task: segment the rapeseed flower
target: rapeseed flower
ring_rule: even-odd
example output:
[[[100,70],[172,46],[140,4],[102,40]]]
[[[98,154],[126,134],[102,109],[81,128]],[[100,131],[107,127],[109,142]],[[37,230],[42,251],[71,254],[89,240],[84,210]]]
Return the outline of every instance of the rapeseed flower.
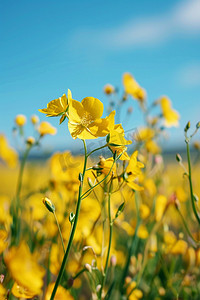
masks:
[[[11,168],[16,166],[18,161],[18,155],[16,151],[11,147],[9,145],[6,138],[3,134],[0,134],[0,159],[1,159]]]
[[[124,130],[121,125],[122,124],[116,124],[110,132],[107,139],[108,146],[110,150],[114,153],[116,152],[118,157],[120,155],[121,155],[120,158],[122,160],[129,160],[130,158],[126,152],[127,151],[127,147],[125,147],[133,142],[129,140],[126,140],[124,137]]]
[[[37,109],[41,112],[46,114],[48,118],[49,117],[52,117],[59,116],[67,112],[67,111],[69,104],[70,100],[71,102],[72,96],[71,92],[68,88],[68,96],[65,95],[67,94],[63,94],[63,96],[51,101],[47,104],[47,108],[41,109]]]
[[[164,124],[166,127],[170,127],[175,126],[176,128],[179,124],[179,121],[180,117],[177,111],[173,110],[171,106],[171,102],[168,97],[164,96],[159,100],[161,107],[162,112],[164,119]]]
[[[133,76],[129,73],[124,73],[123,78],[123,82],[125,93],[132,96],[134,98],[142,102],[144,101],[146,97],[146,93],[144,89],[137,83]]]
[[[125,177],[125,181],[129,187],[130,187],[135,190],[140,191],[144,189],[144,188],[137,184],[136,181],[141,173],[141,168],[144,168],[144,164],[138,161],[137,159],[138,151],[135,151],[131,156],[127,167],[126,170],[124,177]]]
[[[20,114],[16,116],[15,121],[16,125],[18,125],[20,127],[24,126],[26,122],[26,117],[24,115]]]
[[[38,131],[41,137],[43,137],[45,135],[49,134],[51,135],[55,135],[57,133],[57,129],[50,124],[49,122],[44,121],[42,122],[41,122],[38,128]]]
[[[16,284],[23,288],[26,293],[30,293],[32,298],[35,295],[40,295],[42,291],[43,281],[43,277],[45,272],[43,268],[39,266],[36,260],[35,255],[31,253],[27,245],[23,242],[17,247],[13,246],[5,255],[4,259],[13,279],[16,281]],[[16,289],[13,290],[16,291]]]
[[[74,139],[78,138],[83,140],[88,139],[95,139],[98,137],[102,137],[108,134],[113,123],[114,116],[115,112],[112,112],[109,116],[104,119],[101,118],[103,111],[103,103],[98,99],[91,97],[86,97],[81,102],[71,99],[69,106],[69,118],[68,127],[71,134]]]

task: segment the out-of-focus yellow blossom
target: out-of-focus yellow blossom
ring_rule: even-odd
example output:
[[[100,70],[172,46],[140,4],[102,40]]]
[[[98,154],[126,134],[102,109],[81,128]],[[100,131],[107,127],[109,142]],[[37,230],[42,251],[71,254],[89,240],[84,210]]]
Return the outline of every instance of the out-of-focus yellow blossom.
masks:
[[[194,141],[193,145],[196,150],[200,150],[200,142],[198,141]]]
[[[145,168],[144,167],[143,163],[139,162],[137,159],[138,151],[135,151],[131,156],[127,167],[126,170],[125,176],[125,180],[128,186],[135,190],[139,191],[143,190],[143,187],[139,186],[136,182],[136,181],[141,173],[141,168]]]
[[[108,137],[108,146],[110,150],[114,153],[116,152],[118,156],[121,154],[120,160],[128,160],[130,159],[127,153],[126,154],[127,148],[126,146],[131,144],[133,142],[129,140],[126,140],[124,137],[124,130],[120,124],[113,127],[115,128],[111,130]]]
[[[0,159],[2,159],[8,166],[12,168],[16,166],[18,161],[18,155],[16,151],[11,147],[9,145],[6,138],[3,134],[0,134]]]
[[[188,268],[193,268],[195,266],[196,262],[196,253],[194,249],[195,248],[189,247],[188,247],[185,257],[186,263],[187,261]]]
[[[166,292],[166,291],[163,287],[159,287],[158,291],[160,296],[165,296]]]
[[[146,178],[143,183],[144,189],[144,193],[148,195],[146,196],[152,198],[155,196],[157,191],[156,186],[152,178]]]
[[[183,281],[182,282],[182,286],[186,286],[187,287],[191,286],[192,281],[193,281],[192,277],[188,274],[187,273],[184,277]]]
[[[157,243],[157,236],[154,234],[150,236],[150,245],[149,250],[152,252],[157,252],[158,248]]]
[[[145,146],[148,152],[149,152],[155,155],[160,153],[161,151],[161,149],[156,142],[152,140],[148,140],[147,142],[146,140]]]
[[[178,186],[175,191],[176,196],[179,201],[181,202],[185,202],[187,199],[187,195],[184,190],[181,186]]]
[[[4,229],[9,230],[10,225],[12,221],[12,218],[10,214],[10,201],[9,197],[1,195],[0,198],[0,224],[1,224],[6,228]]]
[[[127,233],[127,234],[131,236],[132,235],[134,234],[135,230],[133,227],[134,226],[131,226],[128,222],[124,221],[120,223],[120,227],[124,229]]]
[[[6,241],[8,236],[7,232],[5,230],[1,229],[0,230],[0,254],[7,248],[8,244]]]
[[[38,128],[38,131],[41,137],[47,134],[54,135],[57,133],[57,129],[50,124],[49,122],[44,121],[42,122],[41,122]]]
[[[68,95],[66,98],[66,94],[63,94],[63,96],[51,101],[47,104],[47,108],[41,109],[37,109],[41,112],[46,114],[48,118],[49,117],[52,117],[59,116],[66,113],[70,102],[72,98],[72,95],[70,90],[68,88]]]
[[[156,199],[155,210],[155,219],[158,223],[160,221],[162,217],[165,210],[167,204],[167,200],[166,196],[162,195],[158,195]]]
[[[200,249],[199,247],[196,251],[196,266],[200,266]]]
[[[71,99],[69,107],[69,118],[68,127],[71,134],[74,139],[78,138],[81,139],[94,139],[98,137],[102,137],[107,135],[110,130],[110,126],[113,125],[113,121],[115,112],[111,112],[109,116],[103,119],[101,118],[103,113],[103,103],[98,99],[91,97],[85,97],[81,102]]]
[[[164,241],[166,245],[173,246],[175,243],[177,239],[176,238],[175,234],[171,231],[166,231],[164,234]]]
[[[110,84],[106,84],[103,89],[105,94],[109,95],[115,92],[115,88]]]
[[[136,282],[134,281],[130,282],[131,280],[131,278],[129,277],[127,278],[126,279],[126,280],[127,285],[129,282],[129,284],[126,291],[127,295],[131,293],[132,289],[134,289],[136,286]]]
[[[151,129],[153,128],[145,127],[141,127],[136,131],[134,135],[134,139],[138,142],[144,142],[146,147],[147,151],[155,155],[161,152],[161,149],[153,139],[155,136],[155,130]]]
[[[33,125],[40,123],[39,122],[39,117],[36,115],[32,115],[31,117],[31,121]]]
[[[31,136],[30,136],[26,139],[26,143],[30,145],[33,145],[35,142],[35,138]]]
[[[150,216],[150,211],[149,207],[145,204],[141,204],[139,208],[140,214],[141,219],[145,219],[148,218],[149,214]]]
[[[134,98],[142,102],[144,101],[146,97],[146,93],[144,89],[140,87],[140,86],[133,77],[130,73],[124,73],[123,76],[123,82],[125,93],[132,96]]]
[[[186,253],[188,245],[187,242],[186,242],[183,240],[178,240],[172,248],[170,252],[173,254],[180,254],[184,255]]]
[[[163,116],[165,120],[164,124],[166,127],[170,127],[175,126],[176,128],[179,124],[179,121],[180,117],[177,111],[173,110],[171,106],[171,101],[165,96],[164,96],[159,100],[160,102],[161,108],[163,115]]]
[[[134,289],[130,296],[129,295],[129,300],[138,300],[142,298],[143,296],[143,295],[142,291],[138,289]]]
[[[68,300],[72,300],[74,299],[70,293],[69,292],[69,291],[64,288],[60,285],[59,285],[55,296],[54,299],[57,300],[64,300],[64,299]],[[50,300],[51,295],[54,287],[55,283],[51,283],[48,287],[46,292],[45,297],[44,299],[46,300]]]
[[[26,293],[32,293],[32,297],[34,295],[40,295],[42,291],[43,281],[43,277],[45,272],[43,268],[39,266],[34,255],[30,251],[28,247],[25,243],[26,242],[22,242],[18,247],[13,246],[7,253],[5,253],[4,259],[13,279],[15,280],[17,284],[24,288],[26,291]]]
[[[134,139],[138,142],[146,141],[152,139],[155,135],[155,131],[152,129],[148,127],[142,127],[137,130],[136,131],[134,135]]]
[[[0,282],[0,299],[5,300],[6,298],[6,290]]]
[[[148,236],[149,235],[147,229],[145,225],[141,224],[138,228],[137,236],[142,239],[146,239]]]
[[[35,292],[32,291],[21,285],[20,285],[16,282],[15,281],[11,291],[14,296],[21,299],[21,298],[28,299],[33,298],[35,296]]]
[[[18,125],[20,127],[24,126],[26,122],[26,116],[22,115],[24,114],[20,114],[16,116],[15,121],[16,125]]]

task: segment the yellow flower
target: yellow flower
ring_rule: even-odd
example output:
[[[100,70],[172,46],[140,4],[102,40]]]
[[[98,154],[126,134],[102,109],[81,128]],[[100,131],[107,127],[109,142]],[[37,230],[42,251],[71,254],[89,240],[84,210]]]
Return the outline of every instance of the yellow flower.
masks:
[[[6,241],[8,236],[7,232],[5,230],[1,229],[0,230],[0,254],[7,248],[8,244]]]
[[[114,93],[115,89],[114,88],[111,84],[107,84],[103,87],[105,88],[103,89],[105,94],[109,95],[113,93]]]
[[[55,296],[54,299],[57,300],[64,300],[62,299],[72,300],[74,299],[70,293],[69,292],[69,291],[64,288],[60,285],[59,285]],[[45,296],[45,300],[49,300],[51,296],[54,286],[54,283],[52,283],[48,286]]]
[[[161,219],[163,215],[167,204],[167,200],[166,196],[162,195],[158,195],[157,199],[156,197],[155,212],[155,218],[158,223]]]
[[[114,153],[116,152],[118,156],[121,154],[120,160],[128,160],[130,159],[127,153],[126,154],[127,149],[126,145],[128,145],[132,143],[132,141],[124,139],[124,130],[121,125],[122,124],[117,124],[119,125],[115,125],[114,127],[110,132],[108,136],[108,146],[110,150]]]
[[[5,300],[6,298],[6,290],[0,282],[0,299]]]
[[[143,163],[142,163],[137,160],[138,151],[136,151],[131,155],[129,163],[126,169],[125,176],[125,180],[128,186],[135,190],[139,191],[143,190],[143,187],[139,186],[135,181],[141,173],[141,168],[145,168],[144,167]]]
[[[142,239],[146,239],[148,236],[149,235],[147,229],[145,225],[141,224],[138,228],[137,236]]]
[[[17,282],[17,284],[25,289],[27,293],[32,293],[32,297],[34,295],[40,295],[42,291],[43,281],[43,277],[45,272],[43,268],[39,266],[35,258],[34,254],[31,253],[28,247],[25,243],[26,242],[22,242],[18,247],[13,246],[5,255],[4,259],[13,279]]]
[[[16,151],[12,148],[9,145],[6,138],[3,134],[0,134],[0,159],[1,159],[11,168],[16,166],[18,161],[18,155]]]
[[[39,122],[39,117],[36,115],[32,115],[31,117],[31,121],[33,125],[40,123]]]
[[[20,114],[21,115],[17,115],[15,119],[15,123],[19,126],[21,127],[25,125],[26,121],[26,117],[24,115]]]
[[[140,214],[141,219],[145,219],[149,217],[148,216],[150,215],[150,208],[145,204],[141,204],[139,208]]]
[[[86,97],[81,102],[71,99],[69,106],[69,118],[68,127],[71,134],[74,139],[78,138],[83,140],[88,139],[94,139],[98,137],[102,137],[107,135],[109,133],[111,125],[113,124],[115,112],[111,112],[111,113],[106,119],[101,119],[103,112],[103,103],[99,100],[95,98],[91,97]]]
[[[130,73],[124,73],[123,78],[123,83],[125,91],[126,94],[130,95],[134,98],[142,102],[144,101],[146,97],[146,93],[144,89],[139,86],[141,85],[138,84]]]
[[[98,173],[107,175],[110,172],[111,166],[112,168],[111,174],[116,174],[116,164],[113,165],[114,159],[112,158],[105,159],[105,158],[101,156],[100,159],[99,163],[98,164],[99,170],[97,170],[97,175]]]
[[[29,145],[33,145],[35,142],[35,138],[31,136],[30,136],[26,139],[26,143]]]
[[[39,132],[41,136],[43,136],[47,134],[54,135],[56,134],[57,130],[56,128],[52,126],[49,122],[44,121],[42,122],[41,122],[38,128],[38,132]]]
[[[160,102],[161,108],[163,115],[163,116],[165,120],[164,124],[166,127],[170,127],[175,126],[176,128],[179,124],[178,120],[179,122],[180,117],[177,111],[173,110],[171,106],[171,101],[165,96],[164,96],[159,100]]]
[[[68,88],[68,98],[64,93],[63,96],[51,101],[47,104],[47,108],[41,109],[37,109],[41,112],[46,114],[48,118],[49,117],[52,117],[59,116],[65,113],[66,113],[70,100],[71,102],[72,96],[71,92]]]
[[[20,285],[16,282],[15,281],[11,291],[14,296],[21,299],[22,298],[29,299],[34,297],[35,296],[35,292],[31,291],[25,287],[21,285]]]

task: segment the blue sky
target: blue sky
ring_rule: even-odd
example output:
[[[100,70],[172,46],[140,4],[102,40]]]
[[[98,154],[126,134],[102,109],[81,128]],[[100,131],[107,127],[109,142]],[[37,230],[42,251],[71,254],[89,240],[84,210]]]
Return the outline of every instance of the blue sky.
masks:
[[[29,119],[32,114],[37,114],[42,121],[47,118],[36,110],[40,108],[44,108],[48,102],[60,96],[70,88],[74,99],[80,100],[89,95],[100,99],[106,107],[107,99],[103,93],[103,87],[107,82],[122,89],[122,73],[127,72],[132,73],[138,82],[146,89],[149,104],[162,95],[167,95],[172,100],[173,106],[181,115],[179,128],[170,129],[170,139],[164,144],[175,147],[183,141],[183,128],[189,119],[193,126],[200,120],[200,0],[178,0],[160,1],[154,0],[94,1],[50,1],[38,0],[30,1],[1,1],[0,8],[0,32],[1,40],[0,55],[1,75],[0,97],[1,105],[0,132],[4,132],[8,136],[10,143],[12,138],[11,132],[16,114],[25,114]],[[50,148],[67,148],[79,145],[77,141],[73,141],[68,131],[66,122],[60,127],[58,119],[47,119],[59,130],[56,137],[45,137],[45,144]],[[123,124],[126,130],[141,125],[142,120],[140,116],[137,103],[130,98],[124,110],[129,106],[133,105],[134,110],[131,118]],[[26,127],[26,135],[32,135],[32,129],[29,123]],[[122,120],[126,117],[122,114]]]

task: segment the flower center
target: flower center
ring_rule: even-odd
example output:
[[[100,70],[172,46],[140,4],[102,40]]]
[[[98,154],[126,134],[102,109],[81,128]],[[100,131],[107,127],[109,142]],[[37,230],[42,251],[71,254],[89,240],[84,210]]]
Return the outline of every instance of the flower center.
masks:
[[[81,120],[81,125],[85,127],[86,127],[92,123],[93,121],[93,119],[91,115],[87,112],[85,112]]]

